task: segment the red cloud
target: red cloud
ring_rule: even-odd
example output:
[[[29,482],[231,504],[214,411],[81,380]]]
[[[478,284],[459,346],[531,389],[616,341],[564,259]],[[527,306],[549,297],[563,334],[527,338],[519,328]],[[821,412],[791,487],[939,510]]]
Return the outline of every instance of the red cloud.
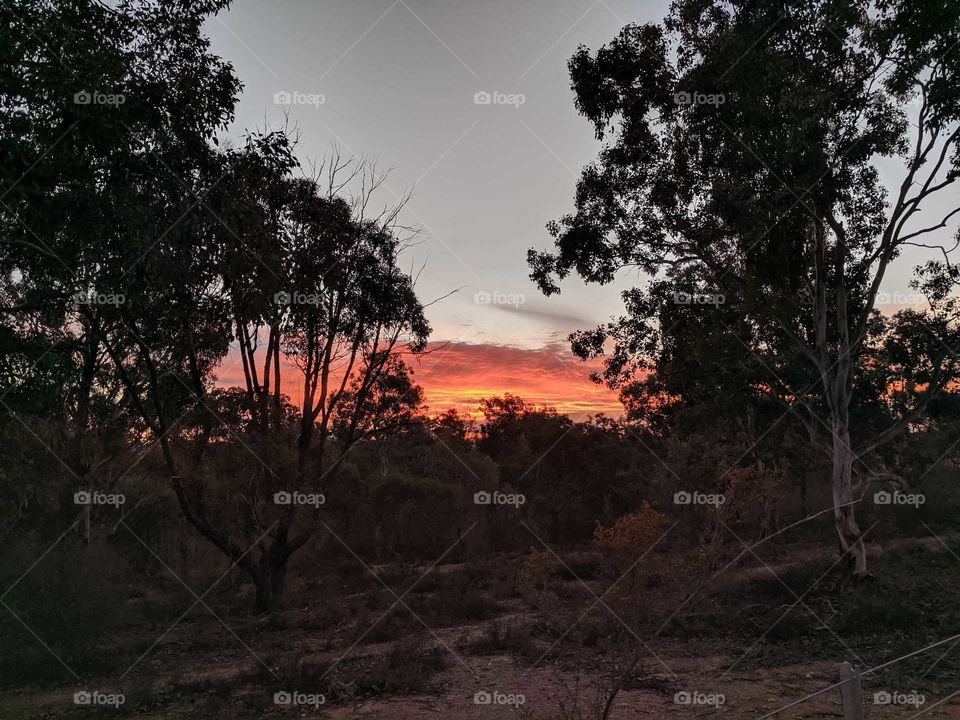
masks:
[[[486,343],[451,342],[432,344],[430,353],[414,364],[415,379],[424,389],[427,403],[432,413],[451,408],[475,413],[482,398],[510,393],[520,396],[532,404],[554,406],[559,411],[580,419],[600,411],[612,416],[619,416],[623,410],[615,392],[591,382],[589,373],[601,366],[598,362],[585,363],[574,357],[566,345],[556,343],[533,349]]]
[[[614,417],[622,415],[623,409],[615,392],[591,382],[589,374],[600,367],[599,361],[583,362],[573,356],[565,343],[554,343],[533,349],[507,345],[453,341],[431,343],[428,353],[412,363],[415,381],[424,389],[425,399],[431,414],[454,408],[468,414],[477,414],[481,399],[509,393],[519,396],[531,404],[551,406],[562,412],[580,420],[600,411]],[[242,386],[244,382],[239,354],[231,352],[217,371],[217,384],[223,386]],[[301,396],[302,388],[295,372],[287,370],[283,390],[295,401]]]

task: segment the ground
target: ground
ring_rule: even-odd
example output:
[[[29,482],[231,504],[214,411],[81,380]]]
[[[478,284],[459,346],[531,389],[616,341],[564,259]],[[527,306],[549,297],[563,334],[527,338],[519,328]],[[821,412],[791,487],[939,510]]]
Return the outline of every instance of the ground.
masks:
[[[604,594],[616,572],[594,547],[567,548],[530,583],[530,554],[504,555],[493,560],[428,566],[391,563],[367,569],[345,565],[294,581],[282,609],[260,618],[249,611],[249,587],[226,582],[200,602],[155,579],[149,592],[132,593],[124,602],[130,612],[123,628],[102,638],[101,673],[84,675],[79,682],[10,683],[0,697],[0,719],[126,717],[146,719],[295,718],[474,719],[512,717],[536,720],[593,720],[613,684],[622,684],[609,718],[684,717],[757,718],[838,682],[840,661],[869,669],[960,632],[960,564],[955,537],[901,539],[870,547],[874,578],[860,583],[848,582],[836,552],[811,542],[780,545],[724,568],[725,562],[706,563],[668,550]],[[949,642],[862,678],[867,718],[960,718],[960,653]],[[836,687],[777,714],[776,718],[837,718],[843,716]],[[79,688],[114,693],[119,687],[126,699],[120,709],[76,707],[72,699]],[[273,693],[283,691],[323,695],[323,705],[276,706]],[[874,694],[885,692],[906,701],[923,695],[923,704],[874,704]],[[683,693],[724,700],[722,704],[682,704]],[[476,703],[477,693],[498,694],[494,703]],[[639,661],[627,670],[638,647]],[[723,559],[737,557],[733,546]],[[34,640],[24,633],[24,648]]]

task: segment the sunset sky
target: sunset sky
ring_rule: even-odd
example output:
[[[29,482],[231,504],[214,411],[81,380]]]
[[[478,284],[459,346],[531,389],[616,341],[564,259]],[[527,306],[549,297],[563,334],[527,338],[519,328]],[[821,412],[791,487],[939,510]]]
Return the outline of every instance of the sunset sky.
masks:
[[[238,0],[208,25],[214,50],[231,61],[245,85],[230,138],[240,138],[245,130],[283,127],[286,111],[300,132],[299,154],[305,166],[324,157],[334,142],[347,154],[377,156],[381,167],[393,169],[381,199],[387,205],[411,189],[414,193],[403,220],[424,230],[421,240],[404,260],[411,269],[425,265],[417,290],[424,303],[454,293],[428,308],[435,345],[448,344],[415,369],[432,408],[475,408],[480,397],[511,392],[581,417],[596,411],[619,414],[616,395],[589,382],[590,367],[571,357],[566,337],[572,330],[591,327],[622,310],[619,291],[644,280],[628,273],[608,287],[585,286],[575,278],[564,283],[561,295],[545,299],[527,278],[526,250],[551,245],[544,224],[571,210],[576,177],[599,149],[591,127],[575,110],[565,63],[580,43],[594,49],[613,38],[626,23],[662,20],[667,0],[486,0],[471,3],[440,0],[330,0],[282,4],[250,0]],[[901,263],[884,281],[892,305],[908,295],[909,264]],[[475,104],[476,93],[500,93],[503,103]],[[277,104],[278,92],[314,102]],[[233,377],[234,368],[223,367],[220,381]]]
[[[600,363],[585,364],[570,357],[567,343],[557,343],[536,348],[454,341],[433,343],[423,357],[411,363],[415,381],[425,390],[425,401],[431,414],[450,408],[477,417],[480,400],[509,392],[520,395],[531,404],[550,406],[575,418],[585,418],[599,412],[615,417],[623,411],[615,393],[590,381],[587,374]],[[232,355],[216,375],[222,385],[243,385],[243,375],[239,357]],[[297,402],[303,394],[299,384],[290,372],[286,376],[281,388]]]

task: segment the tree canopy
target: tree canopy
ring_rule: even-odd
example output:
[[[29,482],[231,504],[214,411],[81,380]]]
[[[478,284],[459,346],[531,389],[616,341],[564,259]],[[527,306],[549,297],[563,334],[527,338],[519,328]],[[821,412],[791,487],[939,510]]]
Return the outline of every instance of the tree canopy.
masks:
[[[942,231],[959,212],[954,185],[960,175],[959,134],[960,9],[955,3],[840,0],[801,2],[677,0],[662,25],[628,26],[612,42],[593,53],[582,47],[568,65],[579,111],[591,121],[604,148],[578,181],[574,212],[548,225],[556,244],[552,252],[529,251],[532,277],[548,295],[559,291],[559,281],[574,272],[589,282],[608,283],[629,267],[649,276],[648,286],[624,292],[625,316],[573,337],[573,350],[584,357],[608,354],[604,379],[629,390],[699,402],[705,397],[770,396],[797,410],[813,436],[825,432],[833,456],[835,499],[844,550],[852,546],[862,573],[865,561],[850,507],[857,502],[850,481],[854,463],[922,417],[932,401],[957,379],[958,307],[951,293],[957,278]],[[888,317],[877,312],[877,295],[890,267],[907,247],[928,247],[931,258],[916,269],[915,287],[925,293],[930,306]],[[881,176],[882,159],[899,161],[903,177],[890,189]]]

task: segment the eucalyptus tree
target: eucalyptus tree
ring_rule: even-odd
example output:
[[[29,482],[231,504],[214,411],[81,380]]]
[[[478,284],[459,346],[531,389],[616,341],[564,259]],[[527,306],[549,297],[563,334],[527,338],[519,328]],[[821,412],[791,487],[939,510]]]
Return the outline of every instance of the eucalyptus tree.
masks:
[[[813,438],[823,440],[830,456],[835,527],[842,549],[851,553],[855,575],[866,574],[866,553],[854,511],[868,480],[897,474],[875,463],[878,449],[923,418],[932,401],[956,379],[957,314],[951,295],[957,276],[948,256],[959,207],[955,184],[960,174],[960,7],[953,1],[871,0],[675,0],[663,24],[631,25],[594,54],[582,47],[569,63],[577,107],[592,123],[604,148],[578,181],[574,212],[549,225],[556,244],[552,252],[529,251],[532,276],[547,294],[559,292],[559,281],[574,271],[589,282],[610,283],[623,269],[636,269],[650,276],[649,286],[625,292],[626,315],[574,338],[574,350],[587,357],[610,351],[605,376],[613,384],[630,383],[651,370],[655,389],[666,397],[739,388],[776,398],[796,410]],[[916,272],[916,288],[927,293],[928,310],[891,319],[877,314],[878,295],[906,248],[931,254]],[[924,331],[911,333],[917,364],[898,368],[912,379],[892,400],[881,383],[861,383],[881,347],[890,347],[909,325]],[[863,422],[862,410],[870,406],[883,416]],[[892,182],[882,175],[894,168],[900,173]]]
[[[213,0],[176,4],[144,0],[126,0],[117,3],[29,0],[0,7],[0,51],[3,57],[0,108],[0,281],[4,351],[2,395],[5,429],[23,430],[31,415],[58,429],[56,433],[37,432],[32,440],[54,452],[65,475],[65,497],[86,485],[110,483],[122,472],[107,472],[110,461],[132,463],[126,452],[143,450],[142,423],[129,413],[129,396],[115,371],[102,337],[107,328],[123,323],[123,303],[138,293],[143,280],[138,263],[190,205],[184,187],[203,173],[215,155],[209,139],[230,119],[239,85],[228,63],[209,53],[209,42],[200,29],[207,18],[227,4]],[[158,198],[164,198],[166,222],[158,222],[155,212]]]
[[[1,173],[0,250],[4,357],[2,397],[27,403],[30,398],[15,391],[20,382],[47,392],[31,409],[63,418],[77,444],[72,471],[82,482],[95,481],[83,443],[92,436],[91,402],[114,408],[117,414],[99,429],[117,431],[131,444],[156,446],[161,471],[188,522],[255,582],[259,608],[269,608],[283,589],[288,560],[319,524],[305,519],[301,508],[275,503],[273,493],[317,488],[353,442],[389,428],[410,414],[378,388],[400,372],[399,354],[423,350],[429,329],[410,276],[398,266],[406,235],[394,210],[369,216],[370,195],[382,180],[365,185],[356,203],[343,199],[344,184],[322,187],[313,179],[300,177],[289,140],[282,134],[253,135],[239,148],[218,148],[219,135],[229,124],[240,85],[229,63],[211,53],[202,24],[228,3],[131,0],[114,3],[33,1],[3,6],[3,90],[0,120]],[[218,386],[217,373],[230,358],[236,347],[245,370],[242,403]],[[215,476],[228,446],[231,460],[245,457],[258,473]],[[335,439],[331,430],[347,400],[352,412]],[[297,382],[303,389],[296,407],[283,395]],[[268,435],[269,445],[249,442]]]
[[[244,147],[224,152],[224,178],[211,193],[211,205],[223,222],[215,231],[218,250],[220,288],[242,368],[246,419],[241,435],[254,456],[255,483],[244,489],[248,511],[244,519],[252,536],[266,535],[255,579],[260,609],[281,599],[288,560],[322,526],[316,508],[292,503],[277,507],[273,497],[322,497],[355,442],[413,423],[422,394],[412,382],[401,357],[423,352],[430,329],[414,288],[414,279],[398,265],[408,235],[397,223],[398,207],[370,216],[365,212],[379,183],[366,163],[333,157],[323,184],[315,177],[295,176],[291,139],[281,132],[251,136]],[[352,180],[359,180],[359,194],[350,200],[346,188]]]

